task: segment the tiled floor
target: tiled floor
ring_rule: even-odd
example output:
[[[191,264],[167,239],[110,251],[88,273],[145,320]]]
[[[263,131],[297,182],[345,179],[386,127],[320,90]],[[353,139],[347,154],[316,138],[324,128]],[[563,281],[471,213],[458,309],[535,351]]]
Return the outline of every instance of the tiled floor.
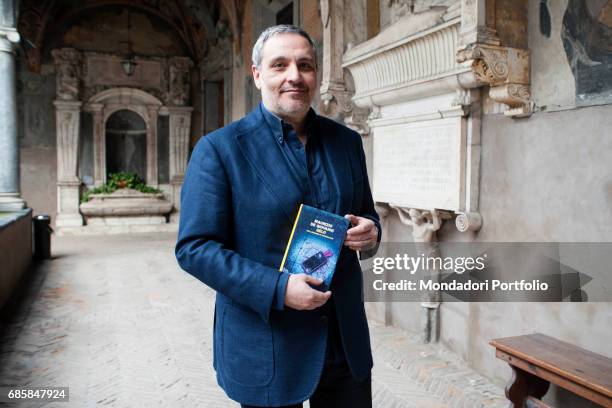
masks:
[[[0,384],[37,387],[68,386],[70,390],[70,403],[13,403],[9,406],[108,407],[236,407],[217,385],[212,367],[211,348],[214,292],[179,269],[173,255],[174,235],[166,233],[153,235],[123,235],[56,238],[53,243],[54,260],[40,263],[34,273],[27,295],[5,325],[0,345]],[[374,407],[507,407],[502,391],[463,366],[459,360],[435,346],[422,345],[414,338],[394,328],[384,327],[372,322],[371,327],[375,364],[373,375]]]

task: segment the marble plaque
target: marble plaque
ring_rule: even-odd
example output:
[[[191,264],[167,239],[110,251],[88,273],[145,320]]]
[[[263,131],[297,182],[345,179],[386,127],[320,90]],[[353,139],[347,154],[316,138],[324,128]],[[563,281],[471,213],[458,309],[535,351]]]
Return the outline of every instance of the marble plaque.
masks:
[[[428,209],[439,209],[457,211],[463,210],[465,155],[465,128],[464,119],[460,117],[447,118],[417,122],[376,126],[374,134],[374,148],[373,163],[374,169],[373,192],[375,201],[411,208]]]
[[[125,86],[151,88],[163,90],[162,81],[162,64],[157,61],[145,60],[137,59],[138,64],[135,69],[133,75],[129,77],[125,74],[121,65],[121,59],[113,56],[88,56],[86,61],[87,67],[87,74],[85,80],[86,86],[93,87],[98,85],[111,86]]]

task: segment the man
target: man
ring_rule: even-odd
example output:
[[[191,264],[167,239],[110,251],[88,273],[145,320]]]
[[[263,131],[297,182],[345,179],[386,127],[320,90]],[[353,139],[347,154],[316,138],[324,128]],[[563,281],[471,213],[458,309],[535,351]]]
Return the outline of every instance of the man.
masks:
[[[310,108],[317,86],[317,64],[314,43],[306,32],[295,26],[280,25],[263,32],[254,46],[252,71],[257,88],[261,90],[262,103],[244,118],[206,136],[196,145],[187,170],[181,198],[181,216],[176,255],[182,268],[217,291],[214,336],[214,364],[218,382],[230,397],[244,405],[272,407],[295,406],[310,398],[311,407],[371,407],[370,373],[372,365],[368,328],[363,305],[362,275],[356,252],[373,251],[380,240],[380,224],[372,201],[361,138],[357,133],[333,121],[319,116]],[[315,289],[322,282],[307,275],[278,272],[300,202],[346,216],[351,222],[329,292]]]

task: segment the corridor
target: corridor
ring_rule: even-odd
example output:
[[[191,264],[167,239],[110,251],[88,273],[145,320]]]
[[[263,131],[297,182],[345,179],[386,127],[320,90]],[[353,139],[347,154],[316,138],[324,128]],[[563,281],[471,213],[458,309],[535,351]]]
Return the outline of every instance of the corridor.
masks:
[[[0,384],[27,387],[69,386],[70,403],[8,403],[3,406],[86,407],[102,406],[117,407],[236,407],[216,384],[212,363],[212,332],[214,292],[179,269],[173,256],[174,234],[159,235],[129,235],[70,237],[55,237],[52,250],[55,259],[37,264],[25,297],[5,320],[0,345]],[[438,345],[421,345],[416,339],[396,329],[370,322],[374,353],[373,394],[374,407],[507,407],[502,389],[490,383],[469,369],[455,356]]]

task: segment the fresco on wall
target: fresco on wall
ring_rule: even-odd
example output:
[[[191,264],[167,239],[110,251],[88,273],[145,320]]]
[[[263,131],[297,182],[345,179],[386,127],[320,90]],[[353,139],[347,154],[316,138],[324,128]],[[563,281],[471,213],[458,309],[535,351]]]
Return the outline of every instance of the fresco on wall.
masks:
[[[561,35],[568,61],[575,79],[576,87],[576,97],[578,105],[612,101],[612,0],[569,0],[567,8],[564,15]]]

